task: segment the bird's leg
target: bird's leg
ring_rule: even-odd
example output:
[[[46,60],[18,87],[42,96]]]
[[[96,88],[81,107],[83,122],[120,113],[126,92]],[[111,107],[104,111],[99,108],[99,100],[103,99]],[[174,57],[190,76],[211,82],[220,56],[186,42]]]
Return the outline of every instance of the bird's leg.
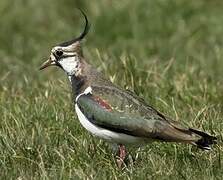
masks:
[[[121,168],[123,164],[126,157],[126,149],[124,145],[119,145],[119,158],[117,160],[117,164],[119,168]]]

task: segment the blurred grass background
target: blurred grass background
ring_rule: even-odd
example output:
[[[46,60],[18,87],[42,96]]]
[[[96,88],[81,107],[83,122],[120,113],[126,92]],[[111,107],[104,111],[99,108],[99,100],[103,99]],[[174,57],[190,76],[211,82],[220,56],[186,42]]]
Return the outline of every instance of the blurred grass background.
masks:
[[[140,0],[134,1],[124,0],[120,1],[102,0],[66,0],[62,1],[44,0],[0,0],[1,25],[0,30],[0,167],[0,179],[129,179],[222,179],[223,165],[222,159],[223,155],[222,137],[223,119],[222,105],[223,99],[223,14],[222,10],[223,2],[215,0],[210,1],[206,0],[189,1],[185,0]],[[206,131],[217,136],[219,140],[219,144],[215,146],[211,152],[204,152],[188,145],[167,144],[155,143],[148,145],[138,152],[138,158],[134,164],[127,167],[121,171],[115,166],[115,159],[106,143],[93,137],[81,127],[72,108],[69,85],[66,77],[63,72],[54,67],[42,72],[38,71],[38,67],[49,55],[51,49],[54,45],[79,35],[83,28],[83,18],[76,8],[78,7],[85,11],[91,23],[91,29],[83,45],[85,56],[89,61],[115,83],[125,88],[133,90],[162,112],[186,124]]]

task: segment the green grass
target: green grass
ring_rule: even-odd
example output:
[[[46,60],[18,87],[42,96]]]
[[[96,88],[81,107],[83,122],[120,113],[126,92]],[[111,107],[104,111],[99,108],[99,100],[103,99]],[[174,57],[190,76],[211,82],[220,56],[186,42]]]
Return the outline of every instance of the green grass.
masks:
[[[223,179],[223,147],[222,143],[223,115],[223,25],[223,14],[222,10],[223,2],[198,0],[194,1],[180,0],[152,0],[124,1],[94,0],[90,1],[74,0],[55,1],[51,0],[0,0],[1,25],[0,30],[0,171],[0,179],[146,179]],[[51,68],[42,72],[38,71],[38,67],[49,55],[51,47],[63,41],[78,35],[83,28],[83,19],[76,7],[81,7],[88,15],[91,22],[91,30],[83,44],[84,53],[89,62],[95,66],[116,84],[134,91],[157,109],[187,125],[195,127],[217,136],[219,144],[214,146],[213,150],[208,153],[187,145],[164,143],[157,143],[149,144],[138,152],[138,157],[134,164],[120,171],[116,166],[112,151],[106,143],[93,137],[81,127],[73,110],[70,93],[70,89],[66,76],[59,69]],[[132,151],[134,157],[136,152]]]

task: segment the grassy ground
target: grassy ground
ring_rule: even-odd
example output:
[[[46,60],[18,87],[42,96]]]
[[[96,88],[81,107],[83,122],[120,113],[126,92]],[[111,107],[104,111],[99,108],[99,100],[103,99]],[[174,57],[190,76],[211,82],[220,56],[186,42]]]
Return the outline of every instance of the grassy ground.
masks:
[[[223,2],[215,0],[211,1],[199,0],[194,1],[180,0],[158,0],[116,1],[102,0],[80,1],[68,0],[61,1],[47,0],[0,0],[1,25],[0,30],[0,171],[0,179],[136,179],[223,179],[223,148],[222,144],[223,112],[223,70],[223,14],[222,10]],[[69,85],[65,74],[54,67],[42,72],[38,72],[39,65],[48,57],[51,47],[63,41],[78,35],[83,28],[83,19],[76,7],[81,7],[88,15],[92,25],[90,33],[83,45],[86,58],[110,79],[121,86],[133,90],[158,109],[163,112],[187,125],[201,129],[217,136],[219,143],[209,152],[204,152],[188,145],[152,143],[148,145],[138,153],[138,158],[134,165],[130,165],[121,171],[115,166],[115,158],[111,154],[111,150],[107,144],[93,137],[81,127],[72,108]]]

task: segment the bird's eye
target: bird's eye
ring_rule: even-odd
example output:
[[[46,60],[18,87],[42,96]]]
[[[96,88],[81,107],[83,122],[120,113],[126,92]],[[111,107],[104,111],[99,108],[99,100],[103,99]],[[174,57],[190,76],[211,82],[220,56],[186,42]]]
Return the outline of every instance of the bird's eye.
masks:
[[[54,53],[59,57],[63,55],[63,51],[58,50]]]

